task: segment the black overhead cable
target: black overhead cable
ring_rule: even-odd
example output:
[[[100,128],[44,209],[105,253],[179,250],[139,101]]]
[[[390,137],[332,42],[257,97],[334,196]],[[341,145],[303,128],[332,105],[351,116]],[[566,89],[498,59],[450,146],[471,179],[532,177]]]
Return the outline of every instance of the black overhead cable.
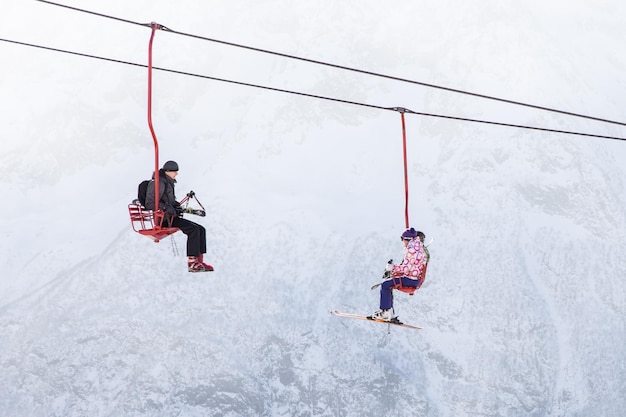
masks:
[[[560,130],[529,126],[497,122],[443,115],[413,111],[402,107],[387,107],[359,102],[300,92],[236,81],[188,72],[152,66],[154,70],[206,79],[250,87],[313,98],[354,105],[376,109],[392,111],[423,116],[445,119],[501,126],[572,135],[615,140],[626,141],[626,138]],[[147,65],[121,60],[50,47],[17,41],[0,38],[0,41],[52,51],[117,63],[139,67],[147,68]]]
[[[359,73],[417,85],[475,97],[490,100],[566,115],[576,117],[624,126],[626,126],[626,123],[557,109],[493,96],[427,83],[408,79],[340,65],[278,52],[264,49],[201,36],[177,31],[161,26],[160,28],[166,31],[180,35],[221,44],[274,55],[282,57],[326,66]],[[35,0],[40,2],[62,7],[123,22],[137,25],[150,27],[151,23],[141,23],[87,10],[69,6],[46,0]]]

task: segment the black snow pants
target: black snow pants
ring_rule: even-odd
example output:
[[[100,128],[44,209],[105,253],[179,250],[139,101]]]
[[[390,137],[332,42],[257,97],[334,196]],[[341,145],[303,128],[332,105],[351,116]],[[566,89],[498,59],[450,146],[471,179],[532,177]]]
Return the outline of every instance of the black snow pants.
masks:
[[[187,237],[187,256],[192,256],[196,257],[202,254],[206,253],[206,229],[201,225],[181,217],[174,217],[171,224],[174,227],[179,228]]]

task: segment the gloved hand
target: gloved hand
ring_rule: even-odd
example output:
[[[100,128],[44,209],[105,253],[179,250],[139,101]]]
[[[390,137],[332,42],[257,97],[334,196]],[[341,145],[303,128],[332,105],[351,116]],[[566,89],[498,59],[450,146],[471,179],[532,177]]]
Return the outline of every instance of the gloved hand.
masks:
[[[177,211],[175,207],[172,205],[169,205],[165,206],[165,212],[171,215],[177,215]]]
[[[391,272],[393,269],[393,264],[389,263],[387,265],[386,263],[385,270],[387,272]]]

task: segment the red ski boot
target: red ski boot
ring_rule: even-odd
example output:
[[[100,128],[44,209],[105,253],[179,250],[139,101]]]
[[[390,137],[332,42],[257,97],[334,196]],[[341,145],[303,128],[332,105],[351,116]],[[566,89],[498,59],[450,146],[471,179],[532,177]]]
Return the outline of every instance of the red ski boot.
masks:
[[[204,267],[206,271],[214,271],[213,265],[212,267],[211,265],[204,263],[203,259],[204,255],[205,254],[200,254],[198,258],[198,262],[202,264]]]
[[[200,263],[199,257],[188,256],[188,271],[191,272],[204,272],[213,271],[212,266],[209,270],[201,261]]]

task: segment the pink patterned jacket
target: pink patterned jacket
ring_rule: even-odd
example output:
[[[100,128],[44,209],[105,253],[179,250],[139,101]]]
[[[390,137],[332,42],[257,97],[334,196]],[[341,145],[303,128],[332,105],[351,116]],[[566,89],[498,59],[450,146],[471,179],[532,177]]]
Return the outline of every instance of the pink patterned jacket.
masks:
[[[423,279],[423,271],[424,273],[428,261],[428,257],[423,246],[423,244],[419,238],[415,238],[408,243],[404,250],[404,259],[400,264],[392,266],[391,276],[392,278],[404,276],[415,280],[419,280]]]

